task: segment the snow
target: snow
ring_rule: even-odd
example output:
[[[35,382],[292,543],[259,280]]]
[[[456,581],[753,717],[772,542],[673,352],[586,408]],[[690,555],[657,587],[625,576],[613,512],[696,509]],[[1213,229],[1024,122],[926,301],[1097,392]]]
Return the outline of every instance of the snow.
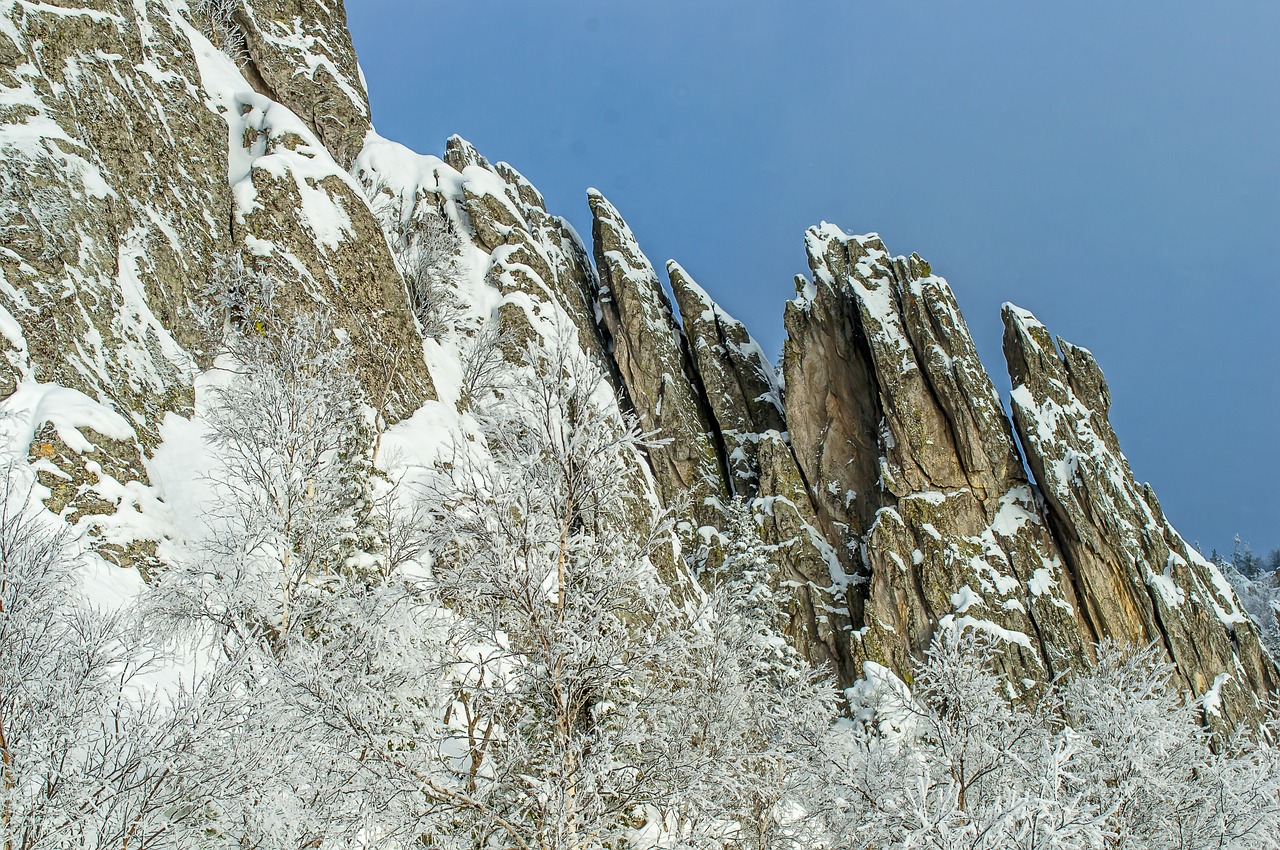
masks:
[[[980,607],[984,607],[983,599],[967,585],[960,588],[956,593],[951,594],[950,601],[955,613],[960,614],[964,613],[974,606]]]
[[[1010,302],[1003,302],[1001,310],[1010,312],[1024,329],[1039,329],[1044,330],[1047,334],[1047,329],[1031,312],[1020,307]],[[1028,339],[1034,340],[1028,333]]]
[[[1032,577],[1028,583],[1028,589],[1033,597],[1037,597],[1051,594],[1052,590],[1058,586],[1058,582],[1053,577],[1053,572],[1043,567],[1034,570]]]
[[[1233,677],[1228,673],[1224,672],[1217,675],[1208,691],[1199,699],[1206,713],[1221,718],[1222,704],[1222,690],[1225,684],[1231,681]]]
[[[1176,609],[1186,602],[1187,595],[1185,591],[1179,587],[1173,577],[1173,560],[1171,556],[1162,573],[1156,573],[1148,569],[1146,573],[1147,583],[1156,589],[1161,598],[1168,607]]]
[[[1023,528],[1029,525],[1040,525],[1040,516],[1028,509],[1028,505],[1035,505],[1034,497],[1029,486],[1021,485],[1012,488],[1000,498],[998,511],[991,525],[991,530],[998,535],[1010,539],[1015,538]]]
[[[169,412],[159,429],[161,441],[146,464],[148,474],[157,493],[168,509],[169,537],[161,546],[160,554],[166,554],[169,546],[185,547],[206,537],[209,532],[205,519],[217,505],[217,498],[206,476],[216,468],[217,462],[206,440],[206,431],[201,416],[190,419]],[[197,413],[202,410],[207,390],[218,377],[216,372],[201,377],[196,384]]]
[[[466,417],[460,417],[455,408],[445,403],[429,401],[408,418],[390,427],[383,435],[381,464],[394,480],[399,480],[406,475],[409,483],[425,481],[434,465],[445,458],[447,452],[457,448],[459,435],[475,434],[475,424]],[[464,445],[471,442],[463,439]]]
[[[463,188],[478,196],[492,198],[502,206],[512,221],[523,222],[524,216],[508,193],[508,184],[501,176],[478,165],[467,165],[462,172]]]
[[[302,120],[285,107],[254,91],[231,60],[209,42],[203,35],[188,25],[187,30],[211,111],[222,116],[228,127],[228,180],[233,189],[239,221],[257,208],[257,190],[252,176],[256,170],[280,180],[291,180],[298,191],[300,216],[319,244],[333,251],[354,234],[350,216],[341,201],[322,184],[333,178],[347,184],[359,198],[363,195],[361,188],[334,160]]]
[[[951,630],[959,634],[970,628],[993,635],[1007,643],[1015,644],[1028,650],[1032,650],[1032,644],[1030,639],[1025,633],[1008,629],[988,620],[976,618],[968,615],[958,617],[952,613],[941,617],[938,624],[939,629]]]
[[[915,728],[917,714],[912,710],[913,702],[908,685],[887,667],[874,662],[864,662],[862,672],[864,676],[844,691],[852,720],[863,725],[871,725],[881,734],[893,740],[909,735]]]
[[[0,432],[3,436],[6,451],[13,457],[24,456],[37,431],[46,422],[53,425],[59,437],[73,451],[86,454],[96,449],[79,429],[91,429],[113,440],[128,441],[134,439],[134,429],[125,418],[108,406],[88,397],[79,391],[54,384],[46,384],[29,379],[20,382],[14,393],[0,405],[0,410],[6,415],[0,421]]]
[[[0,304],[0,333],[9,344],[13,348],[20,352],[26,352],[27,348],[26,341],[21,326],[8,309]],[[4,279],[1,274],[0,279]]]

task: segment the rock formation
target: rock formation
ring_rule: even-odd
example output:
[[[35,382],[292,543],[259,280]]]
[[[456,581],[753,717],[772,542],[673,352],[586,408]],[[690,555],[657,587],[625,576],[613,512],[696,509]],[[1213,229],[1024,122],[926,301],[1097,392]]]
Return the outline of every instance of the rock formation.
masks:
[[[1084,656],[1087,639],[1076,618],[1076,600],[1024,475],[999,398],[981,364],[948,285],[917,257],[892,258],[877,236],[849,236],[829,224],[809,230],[807,245],[813,277],[786,308],[787,419],[800,465],[812,486],[822,526],[834,536],[847,570],[857,578],[849,594],[854,656],[905,669],[909,655],[921,652],[942,620],[988,630],[1010,643],[1006,661],[1015,678],[1043,679]]]
[[[396,270],[357,187],[309,127],[283,106],[254,91],[233,63],[175,11],[125,2],[102,2],[92,8],[15,4],[0,40],[0,83],[9,93],[0,109],[0,232],[0,303],[6,318],[6,363],[13,408],[32,409],[30,453],[52,491],[51,506],[84,523],[100,551],[122,564],[145,563],[156,541],[138,541],[112,516],[134,510],[150,482],[144,461],[156,446],[166,414],[190,415],[198,340],[190,313],[226,282],[227,268],[250,267],[280,278],[281,312],[326,304],[351,334],[369,381],[381,351],[420,346]],[[245,8],[243,22],[263,74],[283,85],[300,109],[309,96],[314,115],[327,115],[348,131],[354,125],[336,104],[343,99],[368,122],[349,42],[339,4],[331,21],[304,15],[289,18],[312,34],[287,33],[253,23],[284,16],[281,11]],[[433,395],[431,377],[420,357],[408,357],[394,383],[391,417],[406,415]],[[97,428],[85,422],[41,420],[42,399],[54,385],[78,396]]]
[[[1166,519],[1150,486],[1137,484],[1109,421],[1110,393],[1101,370],[1090,351],[1053,337],[1032,314],[1006,303],[1004,344],[1012,385],[1013,420],[1048,508],[1048,517],[1082,600],[1082,612],[1093,634],[1139,644],[1160,643],[1186,685],[1195,695],[1214,694],[1206,707],[1217,715],[1225,700],[1229,719],[1237,719],[1242,706],[1249,706],[1256,695],[1277,690],[1276,670],[1260,649],[1258,637],[1223,574],[1185,542]]]
[[[599,277],[597,300],[610,353],[620,373],[643,430],[657,439],[647,453],[664,503],[672,507],[686,498],[695,517],[705,524],[715,518],[714,504],[729,494],[726,460],[718,432],[712,427],[710,414],[697,374],[675,320],[672,308],[650,261],[642,253],[628,225],[614,207],[598,192],[588,194],[593,218],[594,250]]]
[[[679,309],[694,368],[699,378],[726,451],[732,489],[737,494],[756,495],[759,490],[757,436],[785,431],[780,388],[776,377],[762,350],[742,324],[724,312],[677,262],[669,261],[667,270]]]
[[[817,519],[809,489],[792,453],[783,415],[781,386],[763,351],[744,326],[717,305],[677,262],[670,261],[667,267],[698,381],[707,401],[734,495],[753,503],[764,542],[772,546],[789,582],[795,589],[790,632],[809,657],[850,678],[854,676],[847,637],[848,623],[843,602],[847,578],[830,544],[817,529]]]
[[[367,94],[357,64],[343,4],[317,0],[245,0],[233,17],[232,25],[240,29],[245,43],[244,74],[259,92],[284,105],[302,120],[344,168],[349,168],[362,147],[371,125]]]
[[[476,439],[477,404],[494,358],[518,364],[531,341],[572,342],[604,399],[635,416],[654,441],[626,481],[635,498],[614,527],[643,526],[670,509],[683,511],[682,545],[658,556],[662,578],[679,586],[714,554],[722,506],[732,497],[749,502],[793,592],[791,633],[803,650],[850,685],[870,660],[903,671],[939,628],[979,628],[1001,639],[1011,687],[1020,691],[1088,661],[1092,644],[1106,638],[1163,645],[1186,687],[1223,723],[1251,716],[1258,697],[1278,689],[1278,673],[1224,578],[1174,531],[1149,488],[1136,484],[1108,420],[1108,387],[1089,352],[1053,339],[1031,315],[1007,306],[1005,348],[1013,384],[1013,425],[981,364],[950,287],[919,256],[894,257],[876,235],[853,236],[825,223],[806,235],[810,271],[787,308],[782,382],[748,332],[676,263],[667,265],[675,305],[618,209],[592,191],[593,241],[588,247],[520,173],[453,136],[440,157],[419,155],[372,132],[367,99],[339,0],[245,0],[215,23],[199,3],[0,3],[0,365],[4,447],[40,483],[43,504],[75,527],[116,569],[163,570],[166,542],[179,531],[153,465],[171,424],[197,418],[197,381],[210,362],[195,318],[249,278],[272,280],[274,318],[324,310],[349,346],[382,431],[416,420],[431,424],[398,444],[427,466],[447,443],[466,450]]]

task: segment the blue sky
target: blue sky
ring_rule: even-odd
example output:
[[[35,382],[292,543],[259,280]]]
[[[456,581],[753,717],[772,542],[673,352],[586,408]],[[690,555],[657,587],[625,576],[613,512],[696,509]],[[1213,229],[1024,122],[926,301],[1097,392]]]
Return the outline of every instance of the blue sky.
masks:
[[[1000,349],[999,303],[1010,300],[1036,313],[1053,332],[1095,351],[1112,385],[1114,423],[1136,475],[1152,483],[1175,526],[1205,549],[1229,549],[1236,532],[1260,551],[1280,546],[1280,367],[1275,345],[1280,318],[1280,155],[1280,2],[1257,0],[1211,4],[1166,0],[1042,3],[1019,0],[804,0],[798,3],[748,0],[349,0],[348,13],[380,133],[425,153],[441,153],[448,134],[461,133],[491,159],[509,161],[543,191],[550,207],[590,235],[585,188],[598,187],[620,208],[656,265],[675,257],[773,353],[781,348],[781,312],[796,273],[804,272],[803,230],[824,219],[856,232],[878,231],[894,253],[918,252],[951,282],[997,387],[1009,389]]]

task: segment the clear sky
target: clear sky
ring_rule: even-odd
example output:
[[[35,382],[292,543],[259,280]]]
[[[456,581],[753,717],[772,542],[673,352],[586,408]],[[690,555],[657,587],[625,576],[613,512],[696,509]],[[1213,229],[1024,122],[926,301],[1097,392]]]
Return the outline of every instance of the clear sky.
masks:
[[[1044,2],[989,0],[348,0],[347,9],[380,133],[425,153],[441,154],[448,134],[461,133],[491,159],[509,161],[589,238],[585,188],[598,187],[620,208],[656,266],[675,257],[773,353],[782,346],[782,302],[793,294],[792,277],[804,271],[803,230],[824,219],[856,232],[878,231],[894,253],[918,252],[952,283],[997,388],[1009,390],[1000,345],[999,305],[1007,299],[1035,312],[1053,332],[1095,351],[1113,389],[1112,418],[1136,475],[1152,483],[1174,525],[1204,549],[1230,550],[1236,532],[1260,551],[1280,545],[1280,265],[1280,2],[1153,0]]]

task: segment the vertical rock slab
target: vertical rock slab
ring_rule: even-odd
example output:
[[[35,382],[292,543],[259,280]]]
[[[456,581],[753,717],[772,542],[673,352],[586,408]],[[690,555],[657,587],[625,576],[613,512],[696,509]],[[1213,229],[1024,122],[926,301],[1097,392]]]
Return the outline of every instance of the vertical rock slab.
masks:
[[[591,190],[588,197],[593,217],[594,250],[599,277],[598,307],[610,350],[642,428],[661,442],[649,448],[649,461],[664,504],[672,507],[687,499],[697,519],[705,525],[716,515],[714,503],[728,496],[730,490],[707,404],[697,384],[698,379],[666,295],[653,268],[621,215],[600,193]]]
[[[844,573],[828,541],[819,533],[811,495],[791,451],[782,409],[782,389],[762,349],[742,324],[728,314],[673,260],[666,265],[683,323],[685,338],[722,447],[734,495],[752,502],[764,542],[772,547],[793,594],[788,632],[804,654],[816,663],[827,664],[841,681],[852,682],[857,676],[848,654],[848,621],[843,603]]]
[[[757,444],[762,433],[785,431],[780,388],[773,370],[760,347],[741,323],[723,311],[677,262],[669,261],[667,269],[680,314],[690,354],[726,451],[733,493],[740,495],[754,495],[758,490]]]
[[[983,629],[1006,641],[1004,663],[1013,680],[1043,678],[1084,658],[1089,635],[1078,617],[1073,588],[1025,478],[998,395],[980,363],[949,286],[918,257],[892,257],[877,235],[852,236],[827,223],[809,230],[806,241],[813,281],[801,279],[797,298],[786,306],[786,416],[796,457],[813,494],[819,521],[851,577],[847,603],[854,630],[850,655],[905,671],[939,626]]]
[[[246,75],[267,96],[284,105],[301,118],[344,169],[352,165],[371,126],[367,93],[362,81],[341,0],[245,0],[233,19],[243,32],[247,50]]]
[[[1274,666],[1261,648],[1258,635],[1221,572],[1186,543],[1167,520],[1149,486],[1137,484],[1109,420],[1110,392],[1101,370],[1090,351],[1050,336],[1047,328],[1028,312],[1007,303],[1002,312],[1005,327],[1004,348],[1012,384],[1013,418],[1034,475],[1047,504],[1049,518],[1084,603],[1084,612],[1097,634],[1135,644],[1158,643],[1164,647],[1183,682],[1198,697],[1206,697],[1206,711],[1229,724],[1252,715],[1260,694],[1274,693],[1278,682]]]

